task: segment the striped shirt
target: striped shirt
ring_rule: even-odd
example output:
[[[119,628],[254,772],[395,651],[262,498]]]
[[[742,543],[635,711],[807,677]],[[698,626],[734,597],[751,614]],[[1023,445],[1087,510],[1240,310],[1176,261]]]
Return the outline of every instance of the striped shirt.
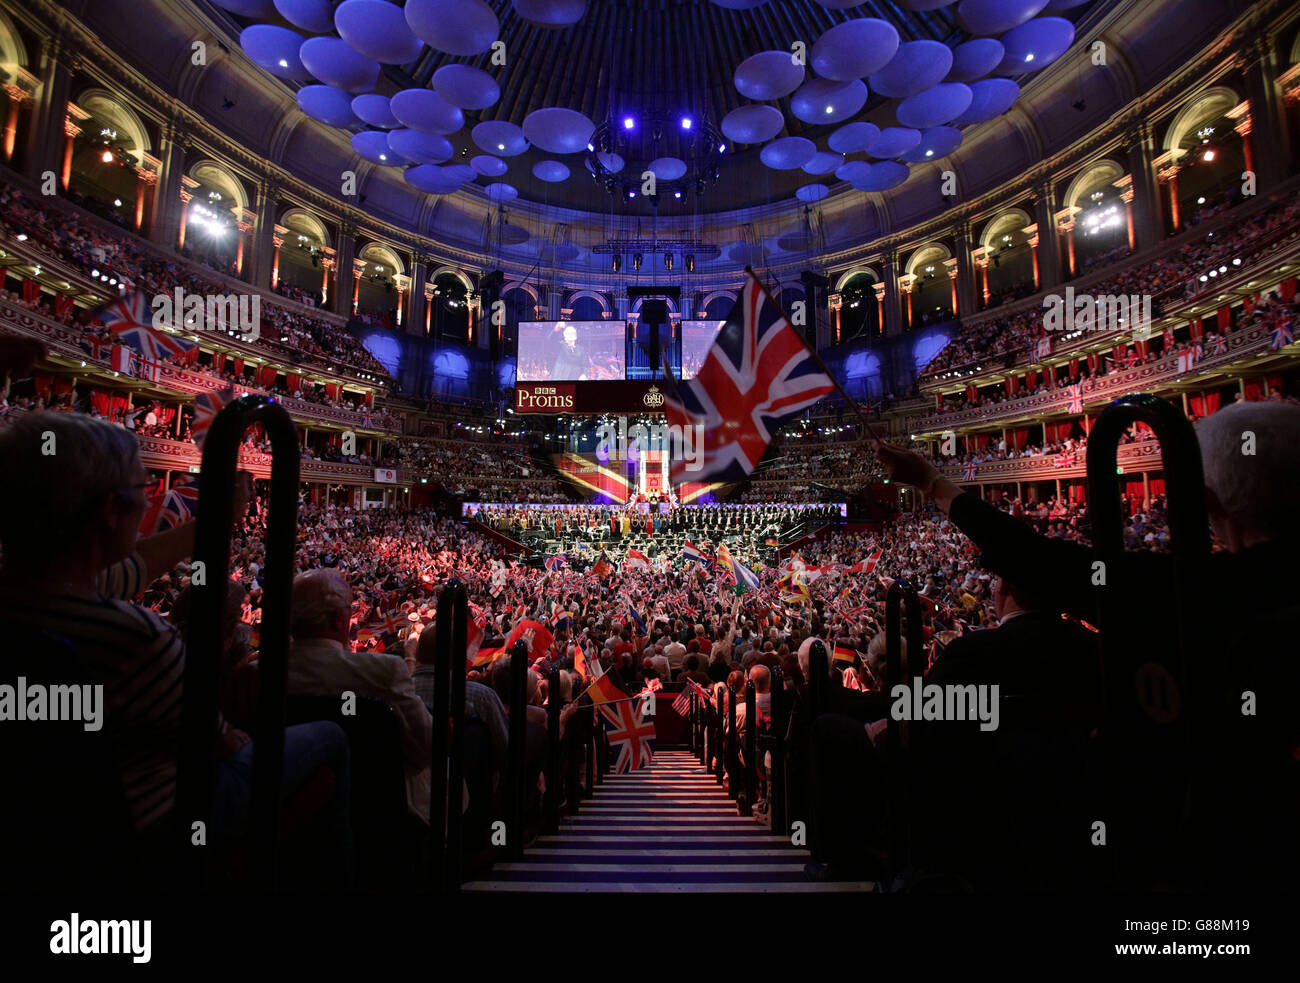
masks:
[[[28,594],[20,588],[0,591],[0,623],[21,638],[24,628],[67,639],[90,678],[87,682],[104,685],[104,712],[124,790],[137,830],[148,829],[170,814],[174,805],[177,765],[181,741],[182,693],[185,653],[181,631],[154,612],[125,600],[139,592],[145,565],[136,554],[106,570],[98,579],[102,593],[79,595]],[[219,730],[228,726],[221,720]]]

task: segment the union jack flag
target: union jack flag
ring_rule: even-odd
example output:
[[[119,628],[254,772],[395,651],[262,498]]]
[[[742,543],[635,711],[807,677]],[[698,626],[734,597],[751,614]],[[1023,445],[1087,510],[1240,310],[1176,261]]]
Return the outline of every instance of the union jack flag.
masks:
[[[710,699],[709,694],[698,683],[686,678],[684,688],[674,701],[672,705],[675,712],[682,717],[686,717],[690,710],[691,693],[695,693],[701,704]]]
[[[1220,336],[1215,341],[1213,350],[1213,354],[1218,355],[1228,353],[1229,347],[1226,337]]]
[[[362,425],[363,427],[369,429],[374,427],[374,415],[367,409],[361,409]]]
[[[787,419],[834,391],[834,382],[821,370],[799,334],[782,313],[750,269],[746,270],[746,284],[695,378],[678,384],[672,375],[665,351],[666,414],[671,425],[704,425],[703,462],[699,470],[688,473],[684,459],[672,462],[671,481],[734,481],[751,473],[770,443],[773,434]]]
[[[1277,351],[1293,343],[1294,337],[1289,321],[1283,321],[1276,324],[1271,331],[1271,349]]]
[[[545,559],[544,563],[545,569],[552,572],[561,570],[567,563],[567,555],[562,553]]]
[[[1068,401],[1066,409],[1067,413],[1081,413],[1083,410],[1083,401],[1081,384],[1075,383],[1067,388]]]
[[[191,429],[191,440],[201,448],[212,421],[222,408],[234,400],[234,392],[231,386],[220,392],[208,392],[200,393],[195,396],[195,414]]]
[[[147,360],[160,361],[164,358],[182,354],[196,347],[194,343],[165,333],[153,327],[146,298],[142,291],[132,291],[99,309],[97,314],[105,326],[124,343],[141,353]]]
[[[409,624],[409,619],[398,611],[394,611],[386,615],[378,612],[378,620],[372,622],[366,626],[368,630],[375,634],[395,633]]]
[[[100,340],[91,338],[81,340],[80,345],[92,358],[102,361],[109,361],[114,344],[113,340]]]
[[[176,479],[170,490],[165,491],[161,489],[150,499],[139,530],[140,536],[145,537],[182,524],[193,518],[197,511],[199,492],[197,477],[183,476]]]
[[[963,475],[963,481],[973,481],[976,479],[977,471],[977,466],[974,462],[966,465]]]
[[[615,774],[624,774],[652,764],[655,745],[655,725],[647,719],[649,705],[655,699],[651,693],[647,697],[598,705],[597,709],[604,720],[608,740],[617,753],[614,769]]]

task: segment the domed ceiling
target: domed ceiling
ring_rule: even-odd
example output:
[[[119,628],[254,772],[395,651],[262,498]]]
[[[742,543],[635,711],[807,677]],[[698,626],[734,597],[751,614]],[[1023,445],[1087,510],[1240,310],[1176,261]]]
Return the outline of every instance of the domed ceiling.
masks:
[[[498,203],[520,198],[553,206],[626,215],[710,213],[789,200],[818,201],[843,181],[860,191],[886,191],[906,181],[911,165],[945,157],[961,144],[964,130],[1009,111],[1027,81],[1071,47],[1077,20],[1096,0],[650,0],[211,0],[228,15],[228,28],[252,60],[292,89],[305,114],[347,133],[358,156],[400,171],[413,193],[453,194],[476,182]]]

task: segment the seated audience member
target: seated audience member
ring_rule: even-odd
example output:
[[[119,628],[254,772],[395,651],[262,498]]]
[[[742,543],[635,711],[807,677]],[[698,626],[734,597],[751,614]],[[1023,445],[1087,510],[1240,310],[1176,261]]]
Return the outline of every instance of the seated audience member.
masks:
[[[291,613],[291,632],[293,639],[288,662],[288,693],[340,697],[345,692],[352,691],[359,697],[377,697],[395,708],[401,724],[403,762],[407,778],[408,809],[427,824],[429,812],[431,743],[431,716],[417,695],[403,658],[384,652],[352,652],[349,640],[352,594],[349,584],[337,570],[325,569],[302,572],[294,580]]]
[[[1300,819],[1300,791],[1292,753],[1300,743],[1300,679],[1293,641],[1300,632],[1300,610],[1294,598],[1294,557],[1300,546],[1300,511],[1292,500],[1300,481],[1300,407],[1283,402],[1234,403],[1199,421],[1197,428],[1205,482],[1205,503],[1216,540],[1226,548],[1203,560],[1198,580],[1215,588],[1195,598],[1177,598],[1172,556],[1150,552],[1125,553],[1107,574],[1107,589],[1143,600],[1123,606],[1123,624],[1106,626],[1109,657],[1135,670],[1157,653],[1178,645],[1173,614],[1181,603],[1195,606],[1193,636],[1185,641],[1192,657],[1220,668],[1203,673],[1189,696],[1198,701],[1189,720],[1198,751],[1196,756],[1148,743],[1107,759],[1107,781],[1126,790],[1118,804],[1149,859],[1131,875],[1143,884],[1168,883],[1172,877],[1199,888],[1227,877],[1234,886],[1274,883],[1297,872],[1296,822]],[[881,444],[877,453],[892,479],[923,489],[982,552],[984,565],[1015,583],[1032,583],[1056,607],[1096,624],[1097,601],[1092,550],[1082,544],[1046,538],[955,485],[917,454]],[[1225,796],[1212,776],[1235,775],[1233,796]],[[1244,693],[1254,694],[1255,714],[1242,713]],[[1179,823],[1188,794],[1193,805],[1189,821]],[[1247,433],[1255,454],[1242,453]]]
[[[145,489],[153,485],[142,466],[135,437],[122,428],[79,414],[35,412],[26,414],[0,435],[0,530],[0,617],[8,630],[61,641],[87,679],[104,687],[104,730],[109,733],[125,803],[137,834],[167,834],[172,823],[180,749],[185,647],[180,631],[155,613],[103,588],[105,583],[132,596],[140,584],[122,570],[143,570],[144,562],[134,550],[146,506]],[[336,724],[324,723],[286,728],[282,795],[289,796],[317,778],[318,767],[332,772],[333,789],[312,820],[313,860],[336,887],[351,885],[351,842],[347,802],[349,759],[346,736]],[[218,712],[215,722],[218,760],[213,800],[213,834],[223,843],[246,835],[251,793],[252,742]]]

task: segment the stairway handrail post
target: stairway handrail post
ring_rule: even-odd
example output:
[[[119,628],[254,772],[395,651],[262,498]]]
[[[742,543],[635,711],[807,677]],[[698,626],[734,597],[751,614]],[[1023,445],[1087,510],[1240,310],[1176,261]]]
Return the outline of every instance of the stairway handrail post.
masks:
[[[546,791],[546,806],[544,816],[544,831],[548,834],[555,834],[560,826],[558,822],[560,794],[560,744],[561,680],[559,666],[551,668],[548,678],[548,729]]]
[[[211,826],[216,762],[216,728],[223,622],[234,516],[233,500],[240,443],[248,427],[261,423],[272,444],[271,484],[265,543],[263,611],[259,645],[260,688],[255,714],[257,739],[254,745],[249,829],[253,878],[270,891],[277,887],[280,798],[283,767],[290,610],[296,553],[296,529],[300,456],[296,425],[282,405],[266,395],[249,394],[233,400],[212,419],[202,453],[194,561],[202,564],[211,590],[195,591],[193,610],[186,638],[186,664],[183,675],[182,739],[175,800],[179,851],[178,876],[199,889],[208,886],[208,851],[191,845],[191,824],[197,820]]]
[[[523,814],[525,785],[524,766],[527,702],[527,647],[521,639],[512,646],[509,683],[511,695],[511,703],[509,721],[509,786],[508,793],[509,811],[508,815],[507,852],[512,859],[518,859],[523,853]]]
[[[744,748],[744,774],[745,798],[740,814],[747,816],[752,815],[756,788],[756,763],[757,731],[756,690],[752,679],[746,679],[745,690],[746,722]]]
[[[768,774],[771,827],[774,832],[786,830],[786,791],[785,732],[786,722],[786,698],[783,673],[779,666],[772,666],[771,671],[770,699],[772,764]]]
[[[728,683],[726,690],[728,721],[728,727],[726,745],[726,757],[727,787],[729,798],[734,801],[739,797],[739,779],[737,766],[739,749],[737,744],[736,723],[736,695]]]

